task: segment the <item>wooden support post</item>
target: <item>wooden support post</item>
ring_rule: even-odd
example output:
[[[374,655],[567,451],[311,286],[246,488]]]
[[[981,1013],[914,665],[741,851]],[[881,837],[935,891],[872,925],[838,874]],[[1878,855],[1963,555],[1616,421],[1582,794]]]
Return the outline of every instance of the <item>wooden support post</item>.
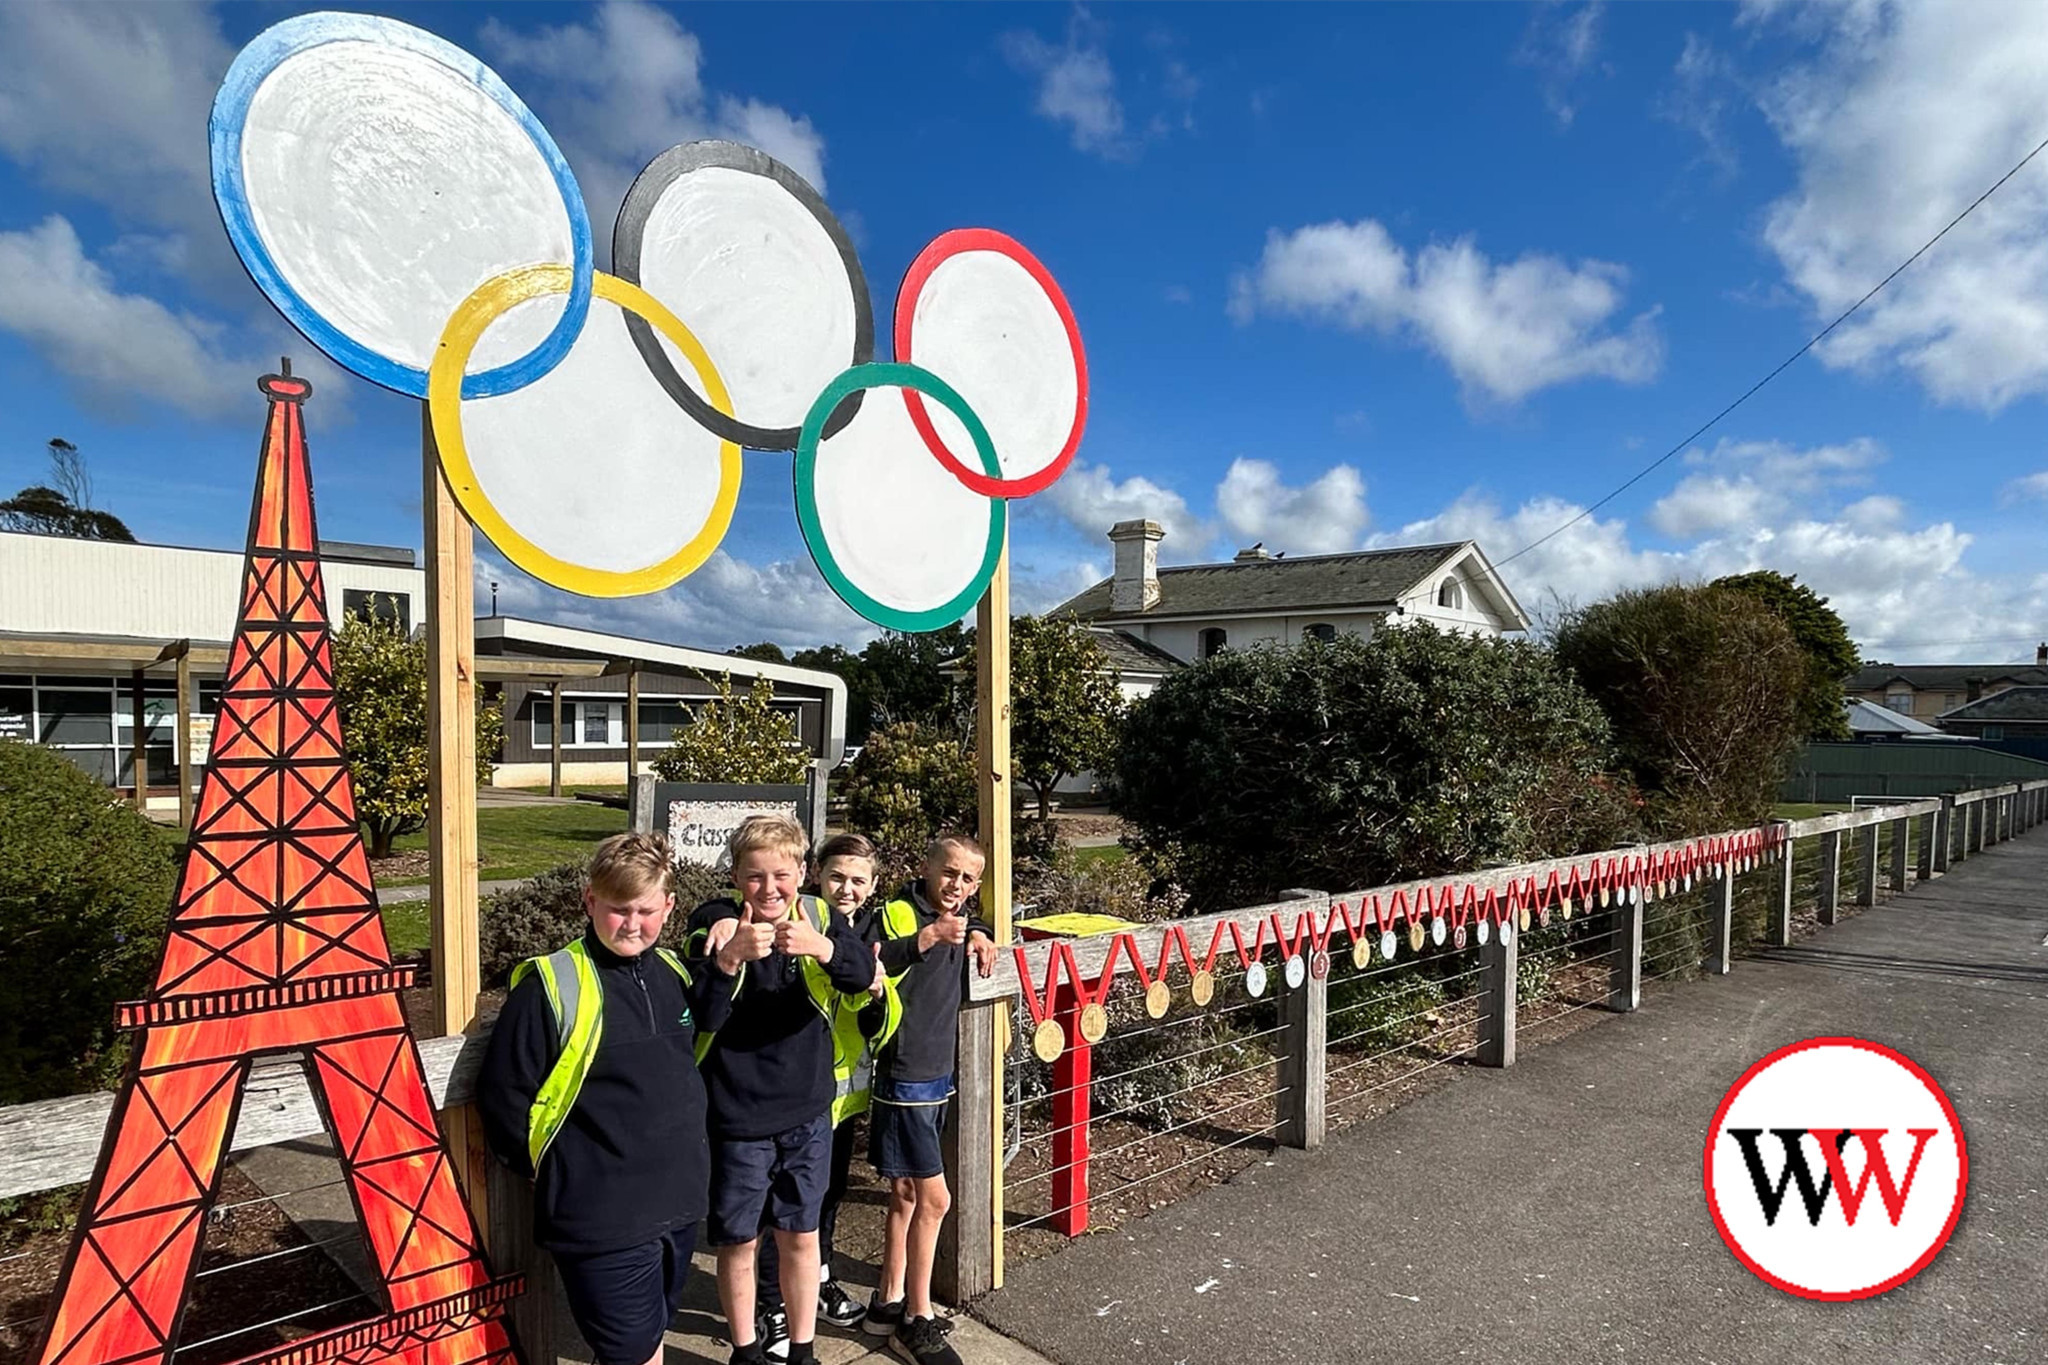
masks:
[[[1945,794],[1940,797],[1940,807],[1933,817],[1933,845],[1932,872],[1937,875],[1945,875],[1950,867],[1953,851],[1955,800],[1953,794]]]
[[[979,771],[979,836],[989,858],[980,895],[984,919],[993,928],[999,947],[1013,943],[1013,784],[1011,780],[1011,604],[1010,556],[1006,540],[977,613],[976,734]],[[1001,1002],[987,1012],[994,1043],[989,1049],[988,1136],[987,1158],[991,1173],[987,1204],[971,1206],[971,1215],[989,1223],[987,1263],[974,1273],[985,1276],[988,1288],[1000,1289],[1004,1281],[1004,1051],[1013,1034],[1010,1002]],[[969,1216],[970,1206],[955,1199],[959,1218]]]
[[[1281,1032],[1277,1072],[1279,1125],[1276,1140],[1286,1146],[1311,1150],[1322,1146],[1326,1129],[1327,1054],[1327,972],[1320,976],[1310,970],[1299,988],[1283,988],[1278,1004]]]
[[[1820,877],[1817,916],[1821,925],[1834,925],[1838,919],[1840,891],[1842,831],[1831,830],[1820,834]]]
[[[1909,819],[1902,818],[1891,821],[1891,839],[1889,889],[1896,894],[1907,890],[1910,879],[1909,845],[1910,823]]]
[[[1639,888],[1624,888],[1619,891],[1620,901],[1612,909],[1614,925],[1608,1008],[1622,1012],[1633,1011],[1640,1005],[1644,932],[1644,905]]]
[[[181,828],[189,830],[192,825],[195,795],[192,777],[191,742],[191,711],[194,703],[189,651],[179,653],[176,662],[176,721],[174,738],[177,779],[179,787],[179,819]]]
[[[1478,1064],[1491,1067],[1509,1067],[1516,1063],[1519,934],[1510,931],[1505,921],[1480,950],[1482,971],[1481,978]]]
[[[638,662],[634,661],[629,665],[627,678],[626,729],[627,757],[627,781],[629,786],[638,775],[638,755],[640,744],[640,670]]]
[[[510,1302],[509,1312],[518,1337],[523,1365],[555,1365],[563,1361],[586,1365],[595,1361],[595,1353],[584,1341],[572,1317],[554,1257],[534,1244],[532,1219],[533,1187],[529,1180],[496,1163],[491,1163],[487,1178],[487,1206],[492,1268],[500,1274],[524,1274],[525,1290]]]
[[[1002,1094],[998,1085],[992,1097],[985,1090],[997,1074],[995,1012],[1003,1006],[992,1002],[964,1008],[958,1017],[957,1094],[947,1116],[943,1153],[952,1181],[954,1213],[942,1227],[941,1241],[934,1263],[934,1291],[941,1300],[960,1306],[997,1286],[988,1282],[996,1254],[992,1242],[995,1225],[985,1217],[968,1217],[968,1210],[990,1208],[1001,1180],[1001,1162],[988,1160],[989,1152],[999,1152],[1000,1131],[990,1132],[995,1116],[1001,1113]]]
[[[131,721],[131,756],[133,787],[133,805],[137,811],[146,813],[148,784],[146,757],[145,673],[142,668],[132,670]]]
[[[551,684],[552,717],[551,722],[551,748],[550,795],[556,797],[562,796],[562,766],[563,732],[562,681],[558,679]]]
[[[1985,845],[1984,836],[1986,802],[1980,798],[1970,802],[1964,845],[1965,857],[1982,852]]]
[[[1795,842],[1788,834],[1782,845],[1776,900],[1773,909],[1771,939],[1775,946],[1788,947],[1792,944],[1792,926],[1795,880]]]
[[[1730,972],[1732,955],[1732,915],[1735,878],[1730,865],[1724,872],[1709,883],[1707,890],[1707,946],[1705,969],[1711,975],[1726,975]]]
[[[478,906],[476,702],[472,571],[473,535],[442,473],[426,406],[422,404],[423,494],[427,618],[428,804],[431,970],[436,1022],[444,1036],[470,1032],[476,1024],[480,981]],[[472,1106],[456,1106],[442,1112],[458,1181],[481,1221],[488,1210],[489,1158],[480,1120]]]
[[[1859,834],[1859,860],[1855,904],[1860,907],[1874,907],[1879,879],[1879,840],[1880,826],[1874,823],[1861,827]]]
[[[1917,832],[1914,843],[1914,879],[1919,882],[1930,880],[1933,874],[1934,839],[1938,826],[1938,813],[1930,813],[1917,818]]]

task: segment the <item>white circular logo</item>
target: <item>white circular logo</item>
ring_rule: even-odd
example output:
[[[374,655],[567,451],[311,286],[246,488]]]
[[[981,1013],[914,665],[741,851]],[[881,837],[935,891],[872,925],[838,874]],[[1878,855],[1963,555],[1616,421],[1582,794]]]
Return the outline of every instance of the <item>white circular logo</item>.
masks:
[[[1708,1205],[1720,1235],[1740,1262],[1780,1290],[1815,1300],[1853,1300],[1881,1294],[1910,1279],[1934,1259],[1957,1225],[1967,1184],[1968,1152],[1956,1113],[1938,1084],[1915,1063],[1885,1046],[1849,1037],[1822,1037],[1783,1047],[1755,1064],[1727,1093],[1714,1116],[1705,1147],[1704,1176]]]
[[[1284,972],[1287,986],[1291,989],[1299,989],[1306,979],[1307,967],[1305,960],[1299,953],[1286,958]]]
[[[1254,962],[1247,967],[1244,979],[1244,985],[1248,994],[1253,997],[1263,996],[1267,983],[1267,971],[1262,963]]]

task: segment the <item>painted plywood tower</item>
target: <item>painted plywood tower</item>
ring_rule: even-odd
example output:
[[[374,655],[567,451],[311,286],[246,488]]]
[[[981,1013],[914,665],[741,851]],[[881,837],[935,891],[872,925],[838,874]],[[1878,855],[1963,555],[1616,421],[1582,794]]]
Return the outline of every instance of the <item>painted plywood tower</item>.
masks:
[[[296,1051],[305,1057],[382,1286],[383,1315],[248,1357],[301,1365],[340,1360],[355,1365],[508,1365],[515,1357],[502,1306],[519,1284],[491,1278],[436,1120],[399,997],[413,970],[393,963],[379,916],[343,753],[304,427],[310,385],[284,368],[258,382],[269,403],[248,536],[242,598],[209,759],[155,986],[144,1000],[120,1007],[120,1024],[140,1032],[39,1353],[41,1365],[167,1365],[178,1344],[179,1324],[251,1065],[262,1055]]]

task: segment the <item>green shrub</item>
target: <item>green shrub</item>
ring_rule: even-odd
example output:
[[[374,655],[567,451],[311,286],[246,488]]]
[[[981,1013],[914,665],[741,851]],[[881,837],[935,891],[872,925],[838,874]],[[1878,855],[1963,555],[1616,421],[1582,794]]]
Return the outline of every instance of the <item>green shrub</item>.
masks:
[[[1373,637],[1227,651],[1171,676],[1127,717],[1116,767],[1117,809],[1136,826],[1137,844],[1164,854],[1204,909],[1255,903],[1296,885],[1343,891],[1479,867],[1614,846],[1633,834],[1629,793],[1609,774],[1608,724],[1590,698],[1535,644],[1445,633],[1418,622],[1380,631]]]
[[[143,995],[161,958],[165,922],[175,887],[176,861],[172,845],[144,816],[115,801],[108,790],[54,751],[14,741],[0,741],[0,1103],[13,1104],[108,1086],[118,1075],[127,1051],[113,1030],[114,1005]]]
[[[950,734],[934,726],[905,721],[872,735],[840,786],[846,801],[846,825],[872,839],[881,854],[880,885],[885,892],[920,868],[926,846],[942,829],[973,829],[978,808],[978,784],[973,760],[964,745]]]
[[[1355,1050],[1376,1051],[1422,1037],[1437,1027],[1427,1016],[1449,1003],[1444,985],[1415,971],[1389,971],[1339,977],[1333,972],[1328,988],[1329,1039],[1354,1038],[1347,1046]]]
[[[1070,847],[1055,852],[1049,864],[1039,864],[1030,870],[1030,879],[1019,888],[1020,899],[1030,902],[1032,916],[1072,913],[1105,914],[1140,923],[1172,918],[1184,911],[1187,897],[1173,884],[1157,885],[1143,865],[1128,857],[1084,857]]]
[[[714,679],[715,696],[695,706],[690,722],[675,735],[670,746],[651,763],[659,777],[674,782],[746,784],[792,784],[804,781],[810,762],[794,717],[773,707],[773,684],[766,678],[756,678],[746,694],[736,694],[729,673]]]
[[[513,969],[523,959],[554,952],[581,936],[588,923],[584,907],[585,863],[573,862],[557,866],[516,887],[484,897],[479,906],[480,971],[485,987],[506,987]],[[678,869],[672,880],[677,904],[659,942],[680,951],[687,919],[695,907],[724,889],[728,880],[707,868],[688,865]]]

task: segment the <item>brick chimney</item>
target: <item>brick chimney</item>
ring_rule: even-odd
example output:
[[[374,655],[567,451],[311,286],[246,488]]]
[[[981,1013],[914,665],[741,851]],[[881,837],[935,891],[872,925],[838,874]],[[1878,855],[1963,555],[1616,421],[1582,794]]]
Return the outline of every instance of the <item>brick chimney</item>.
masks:
[[[1161,596],[1157,573],[1157,548],[1165,533],[1162,526],[1152,520],[1139,519],[1116,523],[1107,533],[1114,547],[1114,574],[1112,584],[1112,610],[1118,614],[1142,612],[1157,605]]]
[[[2037,645],[2036,667],[2048,667],[2048,641]]]

